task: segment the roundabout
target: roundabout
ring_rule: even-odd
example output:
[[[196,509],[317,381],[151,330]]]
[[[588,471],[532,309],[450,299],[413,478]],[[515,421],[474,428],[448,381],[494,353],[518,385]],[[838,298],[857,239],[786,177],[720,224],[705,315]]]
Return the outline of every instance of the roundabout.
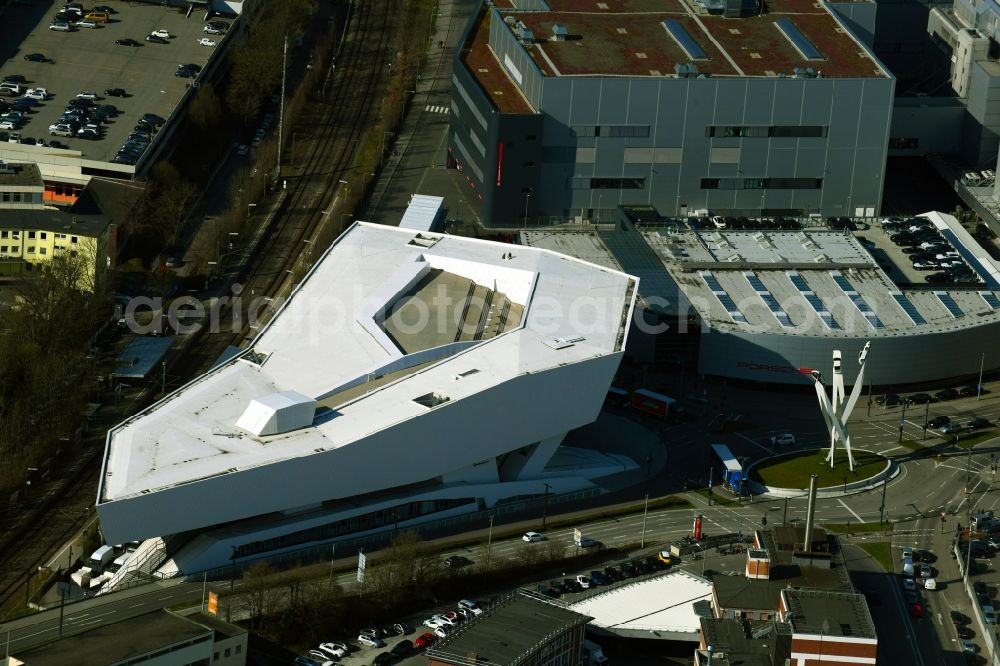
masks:
[[[832,468],[826,459],[828,449],[819,448],[777,455],[760,460],[748,469],[748,481],[764,492],[778,494],[805,492],[809,488],[810,475],[818,475],[817,484],[820,491],[824,490],[845,492],[869,488],[882,482],[891,475],[894,465],[891,460],[880,454],[869,451],[856,451],[854,470],[850,469],[847,458],[837,459]]]

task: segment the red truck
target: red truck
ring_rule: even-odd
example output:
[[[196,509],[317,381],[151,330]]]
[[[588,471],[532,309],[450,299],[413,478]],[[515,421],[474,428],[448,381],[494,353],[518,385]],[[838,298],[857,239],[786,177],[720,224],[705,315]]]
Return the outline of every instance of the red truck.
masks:
[[[665,420],[674,420],[682,418],[683,410],[676,400],[665,395],[644,389],[637,389],[632,394],[631,408]]]

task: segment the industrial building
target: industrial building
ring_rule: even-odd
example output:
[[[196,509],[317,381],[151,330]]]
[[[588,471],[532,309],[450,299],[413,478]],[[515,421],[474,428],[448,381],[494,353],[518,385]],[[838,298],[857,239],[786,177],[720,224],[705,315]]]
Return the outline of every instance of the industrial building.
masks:
[[[880,211],[895,80],[855,32],[874,25],[873,3],[832,4],[795,0],[761,3],[739,0],[672,0],[666,3],[632,0],[584,6],[573,0],[533,0],[514,4],[508,0],[481,5],[464,30],[455,59],[449,137],[449,163],[462,171],[481,205],[484,224],[495,227],[545,225],[575,220],[610,221],[616,206],[653,206],[664,215],[684,215],[700,209],[723,215],[847,216],[872,217]]]
[[[630,224],[624,211],[618,222],[629,230],[580,232],[528,231],[520,233],[523,244],[574,253],[574,246],[590,260],[640,276],[640,306],[673,312],[673,325],[662,332],[652,327],[634,336],[637,350],[647,350],[655,361],[656,338],[695,338],[699,374],[764,382],[809,384],[811,370],[830,371],[833,350],[842,351],[845,382],[852,382],[858,368],[856,360],[865,343],[872,342],[868,378],[879,387],[975,376],[984,362],[986,372],[997,368],[1000,360],[982,356],[1000,330],[1000,267],[953,216],[932,212],[925,215],[977,277],[972,283],[928,284],[921,273],[910,269],[910,260],[877,227],[865,232],[836,231],[820,226],[793,231],[716,229],[696,231],[680,224]],[[696,321],[686,325],[689,314]]]
[[[174,612],[167,610],[158,610],[110,624],[101,624],[77,634],[46,643],[11,656],[4,662],[5,666],[130,666],[136,664],[148,666],[242,666],[247,663],[248,632],[242,628],[219,620],[213,616],[196,610],[193,612]]]
[[[558,666],[564,664],[580,664],[586,624],[592,618],[566,608],[559,603],[523,590],[516,590],[500,600],[486,607],[483,614],[461,625],[453,632],[427,650],[426,654],[428,666],[464,666],[487,663],[498,666]]]
[[[148,569],[155,553],[158,575],[186,573],[338,540],[478,511],[508,499],[596,489],[591,479],[623,470],[621,461],[603,453],[559,446],[566,432],[595,420],[624,351],[638,281],[633,277],[544,250],[362,223],[347,230],[327,251],[246,350],[109,431],[96,506],[109,544],[148,538],[132,560]]]

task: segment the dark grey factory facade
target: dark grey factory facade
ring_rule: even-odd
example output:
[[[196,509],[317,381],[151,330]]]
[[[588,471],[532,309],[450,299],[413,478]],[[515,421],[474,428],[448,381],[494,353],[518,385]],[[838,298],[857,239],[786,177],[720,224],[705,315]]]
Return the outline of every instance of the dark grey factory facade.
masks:
[[[800,0],[769,1],[766,15],[752,9],[741,17],[726,17],[714,11],[709,0],[651,3],[647,0],[619,0],[603,13],[582,13],[579,0],[534,0],[526,6],[481,5],[466,27],[455,60],[449,140],[449,164],[462,170],[481,205],[484,224],[494,227],[529,226],[577,221],[612,221],[615,206],[651,205],[664,215],[683,215],[702,210],[721,215],[853,216],[870,217],[879,214],[895,80],[851,29],[855,25],[827,7]]]

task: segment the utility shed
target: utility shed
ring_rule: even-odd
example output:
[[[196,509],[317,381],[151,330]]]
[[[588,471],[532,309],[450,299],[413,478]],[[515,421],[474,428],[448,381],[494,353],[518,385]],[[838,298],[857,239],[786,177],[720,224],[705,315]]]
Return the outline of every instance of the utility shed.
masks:
[[[437,196],[414,194],[399,224],[399,228],[420,231],[432,231],[437,228],[444,214],[443,197]]]

